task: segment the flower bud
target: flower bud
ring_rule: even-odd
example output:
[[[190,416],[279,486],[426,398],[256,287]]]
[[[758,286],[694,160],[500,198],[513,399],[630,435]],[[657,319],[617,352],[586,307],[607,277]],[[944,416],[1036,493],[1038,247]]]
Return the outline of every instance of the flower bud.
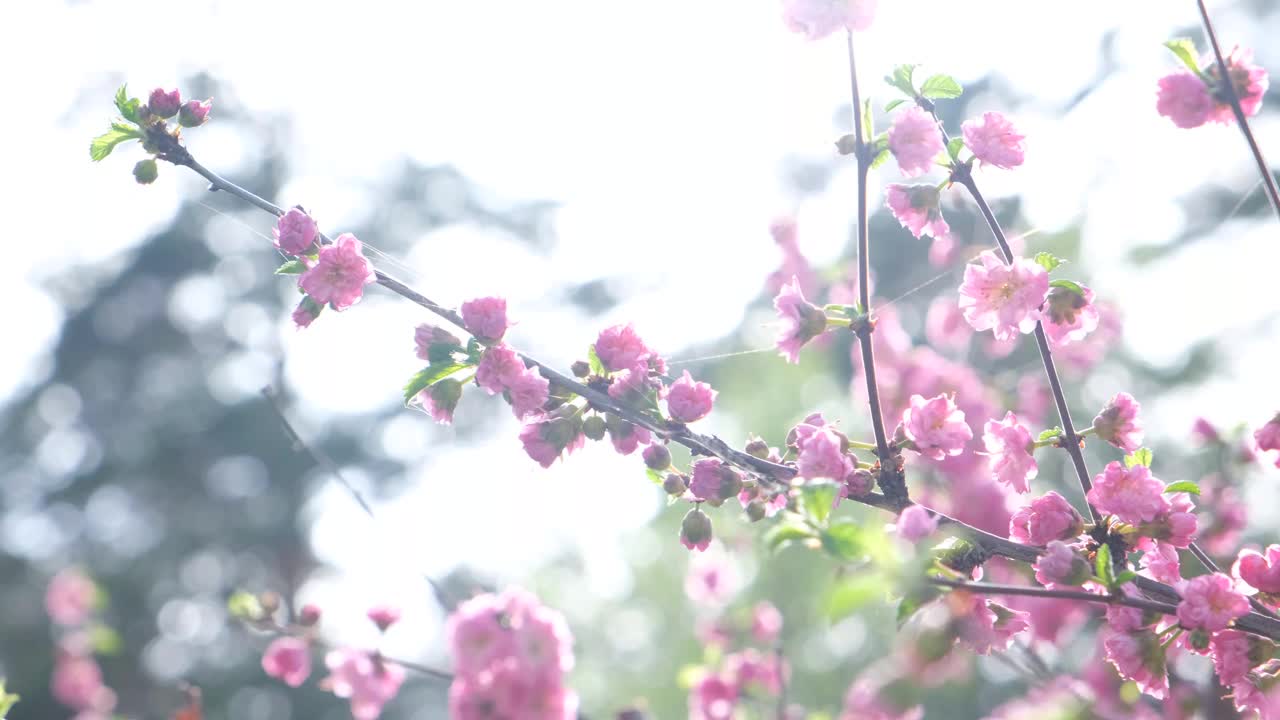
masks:
[[[304,296],[292,314],[292,319],[298,329],[308,327],[318,316],[325,307],[317,303],[308,296]]]
[[[762,438],[752,436],[749,440],[744,449],[747,454],[760,459],[767,459],[769,455],[769,446]]]
[[[147,106],[151,113],[161,118],[167,119],[177,115],[182,104],[179,90],[175,89],[167,92],[161,88],[157,88],[150,93]]]
[[[667,474],[663,484],[664,491],[671,495],[675,496],[682,495],[687,489],[687,483],[684,477],[678,473],[673,472]]]
[[[433,408],[432,415],[438,419],[441,415],[451,419],[463,391],[463,387],[461,382],[453,378],[445,378],[431,385],[428,390]]]
[[[179,123],[182,127],[193,128],[204,124],[207,120],[209,112],[211,108],[211,99],[203,101],[191,100],[182,105],[179,112]]]
[[[666,470],[671,464],[671,454],[669,450],[665,445],[659,444],[652,444],[643,451],[642,456],[647,467],[653,470],[658,471]]]
[[[258,600],[260,605],[266,614],[273,614],[277,611],[281,604],[281,598],[279,594],[273,591],[264,591],[259,596]]]
[[[748,503],[745,509],[748,519],[752,522],[758,522],[766,517],[766,507],[763,501],[759,499],[755,499]]]
[[[133,168],[133,174],[137,183],[145,185],[150,184],[156,180],[158,176],[158,167],[156,161],[151,158],[139,161]]]
[[[297,621],[299,625],[306,627],[312,627],[318,624],[322,614],[321,610],[317,605],[308,603],[301,608],[299,612]]]
[[[367,611],[367,616],[378,628],[382,632],[386,632],[387,629],[399,621],[401,614],[400,609],[389,605],[379,605],[372,608]]]
[[[865,469],[857,468],[845,477],[843,489],[845,497],[860,497],[870,492],[874,489],[875,479],[871,472]]]
[[[589,363],[580,360],[574,362],[571,366],[571,370],[573,375],[578,378],[585,378],[590,375],[591,371]]]
[[[704,551],[708,548],[713,536],[712,520],[703,512],[699,508],[695,507],[688,512],[682,522],[680,537],[680,541],[687,549],[692,550]]]
[[[598,415],[592,415],[583,422],[582,432],[588,438],[594,441],[599,441],[605,436],[607,429],[607,425],[604,419]]]
[[[727,465],[721,465],[720,470],[722,478],[720,485],[720,495],[721,499],[726,500],[737,496],[741,491],[743,487],[742,477],[737,471]]]

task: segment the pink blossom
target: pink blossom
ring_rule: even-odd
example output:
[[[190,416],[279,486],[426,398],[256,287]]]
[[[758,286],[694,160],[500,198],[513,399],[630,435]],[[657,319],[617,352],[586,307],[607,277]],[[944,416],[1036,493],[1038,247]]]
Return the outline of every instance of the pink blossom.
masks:
[[[742,480],[735,469],[715,458],[704,458],[692,463],[692,476],[689,486],[689,491],[697,500],[707,502],[713,506],[719,506],[726,499],[736,496],[742,489]]]
[[[1280,545],[1269,545],[1265,551],[1265,555],[1254,550],[1248,549],[1240,551],[1233,568],[1233,574],[1243,582],[1258,591],[1270,594],[1280,594]]]
[[[572,636],[563,615],[557,611],[541,605],[527,609],[510,620],[514,628],[514,656],[517,666],[525,675],[558,684],[565,673],[572,670],[575,660],[572,650]]]
[[[1025,138],[1003,114],[996,112],[986,112],[980,120],[969,120],[962,124],[962,132],[965,144],[981,164],[1010,169],[1020,165],[1024,162]]]
[[[932,167],[934,159],[944,150],[944,145],[938,125],[928,113],[915,105],[898,115],[888,132],[889,149],[897,161],[901,172],[907,177],[914,177],[928,172]]]
[[[1010,537],[1021,542],[1037,545],[1045,545],[1054,540],[1067,540],[1077,537],[1082,530],[1083,520],[1070,503],[1056,492],[1050,492],[1016,511],[1010,522]]]
[[[915,185],[889,184],[886,189],[886,202],[894,217],[917,238],[927,235],[936,239],[949,237],[950,227],[941,214],[939,189],[933,185]]]
[[[1098,310],[1094,303],[1094,292],[1084,285],[1080,285],[1083,295],[1065,287],[1051,287],[1046,300],[1042,314],[1043,326],[1046,334],[1053,346],[1058,347],[1082,340],[1097,328],[1100,318]]]
[[[147,108],[151,113],[161,118],[167,119],[177,115],[182,104],[180,92],[177,88],[167,92],[162,88],[156,88],[150,94],[148,99]]]
[[[783,679],[789,670],[785,662],[780,662],[775,654],[766,655],[753,648],[749,648],[740,652],[731,654],[724,659],[725,672],[735,685],[748,693],[755,694],[762,692],[771,695],[776,695],[780,692]]]
[[[1180,571],[1180,560],[1177,547],[1167,543],[1156,542],[1154,547],[1146,551],[1141,559],[1141,566],[1153,579],[1168,584],[1175,585],[1183,580]]]
[[[65,626],[79,626],[87,622],[97,602],[98,590],[94,582],[79,570],[73,569],[65,569],[55,574],[47,586],[45,597],[45,610],[54,623]]]
[[[294,207],[280,217],[276,226],[273,230],[274,245],[282,252],[288,255],[295,256],[304,255],[313,246],[318,234],[317,226],[313,218],[299,207]]]
[[[1260,428],[1253,433],[1253,439],[1259,451],[1273,451],[1280,450],[1280,414],[1278,414]],[[1280,457],[1277,457],[1276,464],[1280,468]]]
[[[528,368],[513,379],[507,386],[507,391],[514,414],[519,419],[523,419],[541,412],[549,397],[549,381],[542,376],[536,369]]]
[[[912,543],[916,543],[932,534],[938,527],[938,517],[922,506],[913,504],[904,509],[899,515],[896,525],[897,534],[905,540]]]
[[[956,350],[961,350],[967,346],[972,333],[956,303],[948,297],[939,296],[930,304],[926,317],[926,336],[931,344],[938,347]]]
[[[762,645],[773,645],[777,640],[783,627],[783,616],[772,603],[764,601],[755,605],[752,612],[752,622],[751,631],[755,640]]]
[[[975,330],[981,331],[991,329],[996,340],[1011,340],[1019,333],[1025,334],[1032,332],[1041,316],[1039,309],[1049,290],[1048,274],[1041,265],[1022,257],[1015,258],[1012,265],[1006,265],[993,251],[989,250],[978,255],[979,263],[966,265],[963,283],[960,287],[959,305],[966,319]]]
[[[298,330],[308,327],[320,314],[324,306],[318,304],[308,296],[304,296],[291,315],[291,319]]]
[[[1138,608],[1110,603],[1105,609],[1105,617],[1108,627],[1115,632],[1127,633],[1147,629],[1156,623],[1156,617]],[[1133,596],[1136,592],[1130,583],[1124,586],[1124,595]]]
[[[380,631],[385,631],[400,620],[402,614],[401,609],[392,605],[377,605],[369,609],[366,614],[370,621],[374,623]]]
[[[462,393],[462,385],[458,380],[451,378],[445,378],[436,382],[419,393],[416,397],[417,402],[427,411],[436,422],[447,425],[452,423],[453,415]]]
[[[867,29],[873,21],[878,0],[783,0],[783,19],[789,29],[795,32],[805,34],[809,40],[821,39],[840,29],[859,31]]]
[[[733,720],[739,693],[738,687],[728,679],[716,674],[707,674],[697,681],[690,692],[689,703],[689,720]]]
[[[637,334],[631,323],[612,326],[601,331],[594,345],[595,352],[606,369],[610,371],[618,371],[634,367],[649,357],[652,353]]]
[[[501,297],[481,297],[464,302],[460,309],[466,330],[481,341],[494,342],[501,340],[508,327],[506,300]]]
[[[51,693],[57,701],[71,708],[79,710],[110,710],[114,703],[114,693],[104,685],[100,668],[92,656],[60,656],[55,663],[51,679]]]
[[[1093,487],[1087,495],[1087,500],[1101,512],[1115,515],[1123,521],[1135,524],[1152,520],[1169,509],[1169,504],[1163,495],[1164,485],[1152,475],[1146,466],[1139,464],[1127,469],[1119,462],[1113,461],[1104,468],[1103,472],[1094,478]]]
[[[953,592],[948,600],[956,621],[956,629],[959,641],[977,654],[986,655],[992,652],[1008,649],[1014,637],[1029,628],[1028,613],[1021,611],[1014,611],[997,604],[963,592]]]
[[[1183,627],[1203,629],[1209,631],[1223,630],[1230,626],[1235,618],[1248,614],[1250,605],[1247,597],[1234,589],[1231,578],[1223,573],[1213,573],[1192,578],[1182,589],[1182,599],[1177,608],[1177,616]]]
[[[1203,81],[1197,76],[1187,70],[1179,70],[1162,77],[1158,82],[1158,88],[1156,109],[1161,116],[1169,117],[1177,127],[1187,129],[1198,127],[1206,122],[1213,110],[1213,101]]]
[[[331,674],[323,681],[337,697],[349,699],[353,718],[357,720],[375,720],[381,713],[383,706],[397,694],[405,676],[404,668],[367,651],[347,648],[330,651],[324,660]]]
[[[791,278],[797,278],[801,289],[811,294],[817,290],[819,285],[819,278],[800,248],[798,242],[797,223],[793,217],[781,217],[770,224],[770,234],[782,252],[783,260],[779,267],[769,275],[766,284],[767,293],[775,296]]]
[[[1039,557],[1034,566],[1036,580],[1047,587],[1058,585],[1076,586],[1081,584],[1091,576],[1087,562],[1075,553],[1072,547],[1058,540],[1053,540],[1048,543],[1046,552]]]
[[[1140,405],[1131,395],[1124,391],[1116,394],[1102,411],[1094,418],[1093,427],[1099,438],[1127,452],[1133,452],[1141,447],[1143,439],[1143,425],[1139,417]]]
[[[1199,442],[1205,444],[1215,444],[1221,442],[1221,438],[1216,428],[1205,417],[1197,417],[1193,423],[1191,430],[1192,436]]]
[[[1016,415],[1012,412],[1007,412],[1005,418],[998,422],[994,420],[987,422],[984,429],[984,442],[986,450],[990,457],[991,468],[995,479],[1022,493],[1028,492],[1029,488],[1028,482],[1037,476],[1038,466],[1032,452],[1034,441],[1029,431],[1019,423]]]
[[[793,276],[790,282],[782,287],[774,300],[774,306],[784,324],[776,342],[781,355],[793,364],[797,364],[800,350],[806,343],[822,334],[827,326],[827,320],[824,310],[806,301],[801,291],[798,279]]]
[[[712,522],[708,516],[696,507],[688,512],[682,521],[680,535],[680,542],[689,550],[705,551],[709,546],[713,536]]]
[[[1242,632],[1233,630],[1223,630],[1213,634],[1210,640],[1210,648],[1215,672],[1223,686],[1228,686],[1245,679],[1246,675],[1257,663],[1251,658],[1252,644],[1248,635]]]
[[[514,653],[514,640],[506,620],[507,608],[497,595],[481,594],[461,603],[449,617],[445,625],[445,636],[458,677],[469,677],[479,674]]]
[[[1225,58],[1232,84],[1244,114],[1251,117],[1257,114],[1269,85],[1269,79],[1266,69],[1252,63],[1254,51],[1236,46]],[[1216,104],[1207,120],[1225,125],[1235,124],[1235,118],[1224,87],[1218,87],[1222,84],[1215,57],[1208,56],[1202,61],[1206,74],[1213,84],[1212,98]]]
[[[614,420],[611,415],[612,422],[607,422],[607,428],[612,445],[620,455],[629,455],[641,446],[649,444],[652,440],[652,433],[646,428],[640,427],[619,419]]]
[[[739,589],[740,581],[728,557],[721,553],[707,553],[690,560],[685,580],[685,591],[689,598],[697,604],[715,607],[725,604]]]
[[[1150,633],[1115,633],[1108,636],[1104,642],[1107,660],[1114,665],[1121,677],[1136,682],[1142,692],[1156,699],[1163,699],[1169,690],[1164,651],[1160,646],[1156,636]]]
[[[485,349],[477,368],[475,377],[477,384],[491,394],[500,394],[526,374],[526,367],[515,350],[503,344],[498,344]]]
[[[203,101],[197,100],[190,100],[183,104],[179,111],[179,124],[183,127],[191,128],[203,125],[207,120],[212,104],[212,98]]]
[[[544,468],[548,468],[566,451],[571,452],[582,447],[585,442],[581,421],[575,418],[564,417],[526,424],[518,436],[527,454]]]
[[[830,426],[824,426],[807,435],[799,444],[800,454],[797,463],[797,476],[809,479],[827,479],[840,482],[855,469],[854,463],[846,454],[848,443],[846,438]]]
[[[1175,493],[1168,496],[1169,509],[1148,526],[1143,526],[1142,531],[1149,536],[1175,547],[1188,547],[1195,538],[1198,525],[1197,517],[1194,513],[1194,503],[1188,493]]]
[[[336,310],[346,309],[361,299],[364,286],[376,281],[373,266],[363,255],[361,242],[349,232],[338,236],[333,244],[324,247],[320,250],[316,263],[303,273],[299,280],[300,287],[319,304],[328,304]]]
[[[855,469],[846,475],[840,488],[839,499],[863,497],[874,489],[875,477],[866,469]]]
[[[294,637],[280,637],[273,641],[264,652],[261,663],[266,674],[280,680],[291,687],[299,687],[309,677],[311,670],[311,659],[309,646],[305,641]]]
[[[706,417],[710,412],[717,393],[708,383],[694,381],[687,369],[680,378],[670,386],[667,397],[668,410],[672,419],[678,422],[691,423]]]
[[[431,324],[421,323],[415,329],[415,353],[419,359],[430,362],[432,360],[431,353],[433,347],[442,346],[447,349],[461,348],[461,341],[450,332]]]
[[[902,419],[903,430],[918,452],[937,461],[947,456],[959,455],[968,441],[972,438],[972,431],[966,423],[964,413],[956,406],[953,395],[938,395],[928,400],[919,395],[913,395]]]

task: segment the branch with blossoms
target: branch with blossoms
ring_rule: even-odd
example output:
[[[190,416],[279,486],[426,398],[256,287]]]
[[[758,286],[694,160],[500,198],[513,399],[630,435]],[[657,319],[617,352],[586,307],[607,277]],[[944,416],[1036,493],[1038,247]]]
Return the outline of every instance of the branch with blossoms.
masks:
[[[1073,419],[1057,358],[1070,357],[1107,326],[1106,312],[1090,287],[1053,274],[1067,261],[1046,252],[1022,256],[977,185],[977,172],[1017,169],[1025,160],[1026,138],[1005,114],[988,110],[951,138],[936,115],[937,104],[962,96],[961,83],[942,73],[917,81],[913,65],[898,66],[886,80],[901,96],[885,105],[892,126],[874,134],[872,104],[858,85],[855,33],[870,29],[875,11],[871,0],[782,0],[787,25],[814,40],[845,32],[851,85],[852,133],[835,144],[857,162],[857,302],[818,305],[798,274],[779,284],[774,302],[783,329],[776,343],[783,358],[798,364],[802,349],[825,335],[848,332],[854,337],[873,438],[853,439],[838,424],[815,412],[790,429],[781,448],[753,435],[742,447],[689,428],[711,414],[718,393],[686,371],[678,379],[630,323],[605,328],[566,375],[506,344],[508,309],[503,297],[474,298],[453,311],[373,265],[354,234],[328,236],[301,206],[285,209],[215,174],[195,159],[182,134],[208,121],[209,101],[182,101],[179,91],[155,90],[144,103],[121,88],[115,99],[121,118],[90,147],[94,161],[135,139],[150,156],[133,167],[138,183],[157,180],[159,161],[190,169],[208,181],[210,190],[227,193],[276,217],[274,246],[286,259],[275,273],[294,277],[301,297],[292,317],[299,329],[357,305],[369,285],[378,284],[437,315],[466,336],[426,323],[413,329],[417,356],[427,365],[404,386],[404,401],[446,424],[471,387],[502,398],[524,425],[518,437],[527,455],[544,469],[605,436],[621,455],[641,454],[647,476],[686,510],[678,539],[688,550],[706,552],[713,542],[712,510],[736,499],[752,523],[774,518],[764,536],[768,546],[810,545],[892,587],[908,631],[912,668],[937,667],[960,645],[978,654],[1001,652],[1032,627],[1031,612],[1011,605],[1018,597],[1106,606],[1106,630],[1101,652],[1118,673],[1158,700],[1170,695],[1167,660],[1178,653],[1208,655],[1238,707],[1280,718],[1273,640],[1280,640],[1280,546],[1238,552],[1230,576],[1195,542],[1201,529],[1193,498],[1204,491],[1195,481],[1164,482],[1155,477],[1136,398],[1119,391],[1082,430]],[[946,191],[957,184],[967,191],[997,243],[966,264],[957,300],[943,310],[952,325],[991,335],[991,348],[1008,353],[1024,336],[1033,335],[1059,425],[1041,431],[1011,410],[999,417],[974,373],[901,348],[893,336],[903,333],[883,304],[873,307],[868,174],[892,158],[907,179],[942,169],[946,178],[931,184],[888,184],[886,207],[915,238],[932,237],[930,256],[950,260],[961,249],[941,211]],[[563,680],[574,661],[565,620],[521,590],[469,599],[450,617],[447,635],[456,671],[428,673],[451,680],[450,707],[454,717],[514,717],[534,706],[538,717],[572,717],[579,703]],[[1184,128],[1234,120],[1245,133],[1279,214],[1280,200],[1246,120],[1260,107],[1267,74],[1238,49],[1224,57],[1200,2],[1217,64],[1202,70],[1188,40],[1168,45],[1188,68],[1158,81],[1157,111]],[[691,695],[691,717],[724,717],[753,693],[782,697],[787,669],[746,647],[729,662],[701,674]],[[328,689],[349,700],[359,720],[375,719],[401,685],[404,665],[365,650],[332,657]],[[266,672],[295,687],[308,676],[314,621],[278,625],[270,607],[240,616],[281,634],[263,658]],[[992,528],[981,526],[995,503],[1029,493],[1039,471],[1038,451],[1067,453],[1088,518],[1056,491],[1031,499]],[[889,510],[897,515],[892,541],[834,512],[844,500]],[[886,677],[855,681],[846,704],[846,716],[877,705]],[[1092,437],[1124,453],[1094,476],[1082,452]],[[1258,452],[1280,450],[1280,414],[1252,434]],[[906,482],[909,468],[914,477],[937,473],[951,482],[947,494]],[[1184,579],[1179,562],[1181,548],[1195,556],[1209,573]],[[369,617],[384,633],[395,620],[381,610]],[[690,451],[687,463],[672,456],[673,443]],[[988,571],[1010,582],[985,582]],[[972,450],[980,429],[983,453]],[[1023,565],[991,563],[997,556]]]

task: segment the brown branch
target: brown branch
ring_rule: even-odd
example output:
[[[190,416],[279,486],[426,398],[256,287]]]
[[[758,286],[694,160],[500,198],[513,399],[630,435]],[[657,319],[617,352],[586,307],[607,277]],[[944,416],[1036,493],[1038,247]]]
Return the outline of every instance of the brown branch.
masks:
[[[1010,595],[1075,600],[1111,605],[1119,605],[1157,612],[1167,615],[1176,615],[1177,607],[1173,604],[1117,594],[1109,595],[1100,595],[1083,591],[1055,589],[1041,587],[960,581],[936,576],[930,576],[926,579],[932,584],[988,595]]]

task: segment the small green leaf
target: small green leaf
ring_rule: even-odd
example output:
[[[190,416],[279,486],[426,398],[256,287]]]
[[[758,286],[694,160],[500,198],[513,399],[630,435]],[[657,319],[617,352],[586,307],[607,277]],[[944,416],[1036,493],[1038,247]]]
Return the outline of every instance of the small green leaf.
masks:
[[[825,602],[825,613],[829,622],[834,623],[852,615],[870,603],[881,601],[885,599],[889,585],[887,579],[879,573],[863,573],[846,578],[834,585],[827,594]]]
[[[604,376],[608,374],[607,370],[603,364],[596,351],[594,345],[590,345],[588,349],[587,359],[592,374],[600,376]]]
[[[104,159],[111,154],[115,147],[121,143],[141,137],[140,133],[133,129],[120,129],[113,123],[113,129],[93,139],[90,149],[91,159],[96,162]]]
[[[905,98],[899,98],[893,100],[886,104],[885,109],[886,113],[890,112],[902,104],[908,102]]]
[[[127,90],[127,85],[122,85],[117,91],[115,95],[114,102],[117,109],[124,118],[130,122],[137,123],[140,121],[140,115],[141,101],[136,98],[129,98]]]
[[[306,271],[308,268],[304,261],[300,259],[294,259],[285,262],[274,271],[275,275],[289,275],[300,274]]]
[[[832,482],[817,482],[805,485],[802,489],[802,498],[805,511],[820,525],[826,522],[838,493],[838,487]]]
[[[431,364],[445,364],[455,361],[455,354],[466,352],[459,344],[447,343],[432,343],[428,345],[428,362]]]
[[[1147,467],[1151,466],[1153,459],[1153,455],[1151,450],[1147,448],[1140,448],[1124,458],[1125,468],[1131,468],[1137,465],[1142,465]]]
[[[821,536],[821,543],[825,550],[832,555],[842,560],[848,561],[857,560],[865,555],[862,528],[851,521],[840,521],[831,525]]]
[[[1199,496],[1201,491],[1197,483],[1185,480],[1172,483],[1166,486],[1164,490],[1165,493],[1176,493],[1183,492]]]
[[[1041,442],[1059,437],[1064,433],[1063,429],[1060,427],[1053,427],[1055,428],[1045,430],[1039,434],[1037,441]]]
[[[877,153],[874,158],[869,167],[872,169],[876,169],[882,165],[887,161],[891,154],[886,148]]]
[[[1196,49],[1193,41],[1188,38],[1180,38],[1165,42],[1164,45],[1179,58],[1186,67],[1198,75],[1201,73],[1198,65]]]
[[[1096,552],[1095,563],[1095,573],[1100,580],[1109,588],[1114,587],[1115,581],[1114,568],[1112,567],[1110,550],[1108,545],[1102,544]]]
[[[869,98],[864,101],[862,116],[863,128],[866,137],[874,136],[874,129],[872,109],[872,104]]]
[[[106,625],[97,624],[91,627],[89,635],[90,643],[95,653],[106,656],[113,656],[119,654],[123,645],[122,640],[118,632]]]
[[[1137,573],[1131,570],[1126,570],[1118,574],[1114,579],[1114,584],[1118,587],[1132,581],[1138,577]]]
[[[955,137],[950,140],[947,146],[948,154],[952,160],[958,162],[960,153],[965,147],[963,137]]]
[[[1067,262],[1067,261],[1052,254],[1047,252],[1040,252],[1035,255],[1034,260],[1037,264],[1041,265],[1047,272],[1051,272],[1061,265]]]
[[[258,599],[254,594],[242,590],[234,592],[227,600],[227,609],[230,616],[242,620],[254,621],[261,618],[264,611]]]
[[[404,388],[404,401],[407,403],[414,399],[420,392],[438,381],[470,366],[462,363],[449,363],[441,365],[430,365],[414,375]]]
[[[943,74],[936,74],[926,79],[921,88],[920,93],[923,97],[933,99],[953,99],[961,96],[963,92],[962,86],[951,76]]]
[[[479,363],[486,348],[483,344],[479,342],[476,338],[472,337],[468,341],[466,348],[466,352],[469,362],[474,365]]]
[[[885,77],[886,82],[891,86],[900,90],[910,98],[914,99],[916,93],[913,82],[913,73],[917,65],[909,64],[905,64],[895,67],[891,75]]]
[[[656,484],[661,485],[665,483],[665,475],[662,473],[651,468],[646,468],[646,474],[649,479]]]
[[[4,720],[9,712],[20,699],[20,695],[8,693],[5,688],[5,679],[0,677],[0,720]]]
[[[810,540],[815,537],[814,531],[806,525],[790,522],[777,524],[764,534],[764,542],[770,550],[776,552],[790,543]]]
[[[1084,288],[1074,281],[1062,279],[1058,279],[1050,282],[1050,286],[1061,288],[1071,291],[1082,297],[1085,295]]]

